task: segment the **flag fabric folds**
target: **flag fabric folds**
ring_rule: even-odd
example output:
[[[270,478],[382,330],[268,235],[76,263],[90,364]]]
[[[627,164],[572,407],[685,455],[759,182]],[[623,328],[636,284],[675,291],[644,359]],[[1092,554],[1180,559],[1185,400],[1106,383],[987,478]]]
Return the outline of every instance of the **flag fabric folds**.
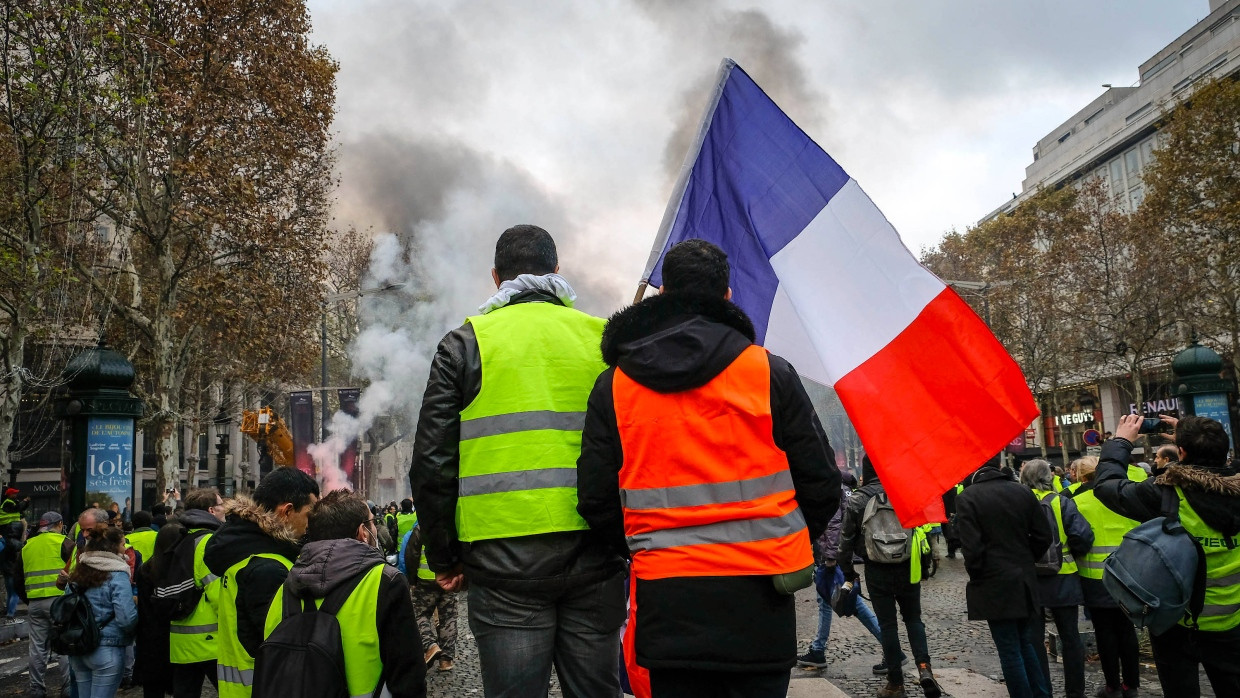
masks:
[[[675,243],[698,237],[719,245],[730,257],[733,299],[752,319],[759,343],[790,361],[802,375],[836,389],[905,526],[941,519],[940,495],[998,452],[1038,414],[1021,371],[987,327],[960,297],[917,261],[873,202],[840,166],[789,119],[738,65],[725,59],[710,108],[669,206],[643,279],[659,287],[663,254]]]

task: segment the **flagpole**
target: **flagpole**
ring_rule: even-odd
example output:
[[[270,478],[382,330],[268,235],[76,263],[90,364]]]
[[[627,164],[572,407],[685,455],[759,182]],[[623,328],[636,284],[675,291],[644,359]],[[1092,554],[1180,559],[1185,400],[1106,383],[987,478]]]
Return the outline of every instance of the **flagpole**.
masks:
[[[724,58],[718,70],[716,82],[712,95],[694,142],[688,151],[660,225],[658,232],[634,299],[634,303],[640,302],[649,285],[649,280],[654,268],[658,261],[680,208],[688,181],[710,127],[725,85],[736,63],[731,58]]]

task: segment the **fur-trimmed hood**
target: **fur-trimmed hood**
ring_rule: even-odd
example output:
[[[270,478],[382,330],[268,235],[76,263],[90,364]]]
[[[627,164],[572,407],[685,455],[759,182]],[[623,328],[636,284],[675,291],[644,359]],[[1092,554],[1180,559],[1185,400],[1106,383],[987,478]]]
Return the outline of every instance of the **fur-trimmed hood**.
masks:
[[[612,315],[602,335],[601,348],[603,359],[608,365],[620,367],[626,375],[647,387],[662,392],[675,392],[699,387],[707,383],[733,362],[740,353],[754,342],[755,332],[751,321],[739,307],[729,301],[714,296],[686,293],[663,293],[644,300]]]
[[[1225,535],[1234,536],[1240,534],[1240,474],[1226,475],[1217,470],[1189,465],[1174,465],[1169,467],[1155,479],[1156,484],[1167,486],[1177,486],[1183,490],[1190,506],[1209,525]]]
[[[264,509],[247,496],[240,495],[224,504],[226,522],[215,532],[204,553],[204,561],[211,571],[220,576],[229,568],[249,556],[261,553],[272,553],[279,554],[291,560],[297,557],[300,547],[296,532],[274,513]]]

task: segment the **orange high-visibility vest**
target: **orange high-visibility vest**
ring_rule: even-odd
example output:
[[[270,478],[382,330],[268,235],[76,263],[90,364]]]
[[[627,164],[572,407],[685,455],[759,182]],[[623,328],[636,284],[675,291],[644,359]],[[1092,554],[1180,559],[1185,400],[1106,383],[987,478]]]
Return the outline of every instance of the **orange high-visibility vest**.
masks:
[[[705,386],[676,393],[661,393],[640,385],[617,368],[613,380],[613,396],[623,456],[619,477],[625,529],[634,574],[641,579],[702,576],[773,575],[799,571],[813,564],[812,548],[803,516],[797,504],[786,454],[774,444],[768,355],[763,348],[752,345]]]

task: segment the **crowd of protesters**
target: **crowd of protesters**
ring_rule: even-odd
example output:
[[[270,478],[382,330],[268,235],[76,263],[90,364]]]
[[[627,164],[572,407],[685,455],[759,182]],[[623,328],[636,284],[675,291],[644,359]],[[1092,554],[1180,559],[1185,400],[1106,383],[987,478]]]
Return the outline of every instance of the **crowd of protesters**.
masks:
[[[575,294],[560,272],[554,241],[543,229],[523,224],[500,235],[492,275],[497,293],[437,346],[419,417],[409,478],[413,497],[379,507],[346,490],[323,493],[313,478],[294,468],[276,468],[251,493],[226,500],[212,488],[173,493],[148,511],[134,511],[129,501],[82,510],[69,532],[60,513],[45,512],[27,534],[21,492],[6,489],[0,509],[7,619],[28,603],[31,696],[45,696],[49,685],[82,698],[105,698],[138,683],[146,696],[199,696],[209,681],[223,698],[348,695],[425,696],[428,671],[452,672],[457,654],[458,596],[465,592],[486,697],[546,696],[553,668],[565,697],[786,696],[792,668],[823,669],[834,616],[856,617],[880,643],[878,698],[905,697],[908,658],[899,639],[902,619],[913,664],[908,675],[926,697],[942,696],[921,611],[921,582],[935,573],[941,537],[948,557],[964,557],[968,618],[987,623],[1010,697],[1051,696],[1051,667],[1044,638],[1052,625],[1067,698],[1084,698],[1086,682],[1081,617],[1093,621],[1103,677],[1100,698],[1136,698],[1141,688],[1135,623],[1104,582],[1107,561],[1137,524],[1165,514],[1166,501],[1178,500],[1180,522],[1201,548],[1200,599],[1179,624],[1150,638],[1164,696],[1194,698],[1203,667],[1217,697],[1240,697],[1240,479],[1228,461],[1230,439],[1220,423],[1199,417],[1163,418],[1171,430],[1147,468],[1132,461],[1142,417],[1123,417],[1099,458],[1078,458],[1063,473],[1044,460],[1004,465],[997,456],[943,495],[944,520],[907,528],[898,518],[880,476],[898,465],[862,460],[861,481],[837,468],[833,450],[793,366],[755,345],[753,324],[731,300],[730,267],[722,250],[698,239],[674,245],[663,258],[661,292],[604,320],[573,310]],[[798,658],[795,591],[813,586],[818,594],[817,634]],[[63,650],[60,683],[47,675],[53,652]]]

